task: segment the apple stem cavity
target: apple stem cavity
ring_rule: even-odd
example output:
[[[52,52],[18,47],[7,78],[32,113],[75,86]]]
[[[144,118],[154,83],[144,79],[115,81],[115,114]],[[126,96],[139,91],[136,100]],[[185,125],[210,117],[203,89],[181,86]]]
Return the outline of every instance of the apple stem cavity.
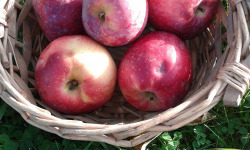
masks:
[[[77,88],[78,86],[78,82],[76,80],[72,80],[68,82],[67,85],[69,90],[73,90]]]
[[[147,98],[148,96],[150,101],[155,101],[156,100],[156,96],[155,93],[151,92],[147,92]]]
[[[199,5],[195,11],[196,16],[202,16],[204,14],[205,10],[206,9],[200,6]]]
[[[100,20],[105,21],[105,12],[101,12],[99,15],[99,19],[102,19]]]

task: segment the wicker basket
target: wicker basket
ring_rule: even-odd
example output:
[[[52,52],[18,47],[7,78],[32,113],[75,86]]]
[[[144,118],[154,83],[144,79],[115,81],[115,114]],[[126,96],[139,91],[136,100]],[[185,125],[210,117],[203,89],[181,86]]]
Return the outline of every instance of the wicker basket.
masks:
[[[30,71],[35,68],[38,57],[42,50],[48,43],[36,22],[36,19],[32,11],[32,0],[26,0],[23,6],[18,3],[19,0],[1,0],[0,7],[0,54],[1,58],[0,69],[0,93],[1,99],[18,112],[26,122],[36,127],[59,136],[66,139],[86,141],[93,141],[104,142],[114,145],[124,147],[130,147],[135,146],[153,138],[162,132],[174,130],[186,125],[210,110],[223,98],[224,104],[228,106],[238,106],[241,98],[249,86],[250,74],[249,65],[250,61],[248,56],[250,39],[249,40],[250,5],[249,0],[229,0],[228,13],[221,3],[219,6],[215,24],[210,25],[202,35],[191,40],[185,41],[191,52],[194,69],[194,78],[192,87],[185,99],[180,105],[162,112],[145,112],[139,111],[129,105],[123,98],[118,88],[109,102],[101,108],[93,112],[74,116],[61,114],[50,108],[40,100],[34,97],[37,93],[34,81],[34,72]],[[119,62],[127,48],[127,47],[108,48],[116,63],[120,63]],[[19,30],[23,32],[23,39],[17,39]],[[146,26],[145,33],[152,31],[152,27]],[[226,44],[226,49],[222,53],[222,44]],[[221,25],[225,26],[226,32],[221,30]]]

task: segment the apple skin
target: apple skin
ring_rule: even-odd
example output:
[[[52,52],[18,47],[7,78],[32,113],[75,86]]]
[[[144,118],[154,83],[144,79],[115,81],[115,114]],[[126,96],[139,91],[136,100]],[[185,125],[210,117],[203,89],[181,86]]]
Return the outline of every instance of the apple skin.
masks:
[[[117,75],[117,71],[115,63],[111,56],[103,46],[87,36],[81,35],[72,35],[58,38],[50,43],[44,50],[39,57],[35,71],[35,81],[38,92],[42,100],[54,109],[60,112],[68,114],[76,114],[93,111],[105,104],[110,99],[113,94],[115,87]]]
[[[34,10],[38,23],[45,35],[48,40],[51,41],[62,36],[69,35],[74,35],[85,34],[84,28],[83,27],[81,18],[82,8],[82,1],[84,0],[33,0],[33,6]]]
[[[148,17],[148,7],[147,0],[135,0],[137,1],[129,0],[120,0],[116,1],[112,0],[84,0],[82,10],[82,19],[84,28],[87,34],[94,39],[104,45],[109,46],[122,46],[130,43],[136,39],[143,31],[146,25]]]
[[[148,0],[149,10],[149,21],[152,26],[159,30],[170,32],[178,36],[183,39],[190,39],[202,33],[207,26],[211,24],[217,12],[219,0]]]
[[[129,103],[136,108],[143,111],[158,111],[165,110],[169,108],[173,107],[180,103],[184,98],[188,91],[191,85],[193,72],[190,53],[185,44],[181,39],[173,34],[162,31],[155,31],[143,36],[133,43],[127,51],[121,61],[119,65],[118,72],[118,80],[119,86],[124,97],[127,101]]]

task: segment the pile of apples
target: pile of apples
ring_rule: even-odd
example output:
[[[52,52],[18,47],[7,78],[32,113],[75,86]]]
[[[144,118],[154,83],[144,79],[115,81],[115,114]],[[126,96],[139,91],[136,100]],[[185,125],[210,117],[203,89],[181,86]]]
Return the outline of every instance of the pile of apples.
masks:
[[[109,101],[113,94],[117,83],[126,101],[137,109],[145,111],[161,111],[175,106],[182,102],[192,84],[192,79],[193,73],[190,53],[183,40],[190,39],[202,33],[205,28],[211,23],[216,14],[219,2],[219,0],[33,0],[33,6],[39,25],[50,43],[43,51],[39,57],[35,71],[35,76],[36,86],[41,99],[54,109],[60,112],[68,114],[78,114],[93,111],[99,108]],[[129,47],[117,67],[106,47],[115,47],[129,45]],[[156,30],[145,35],[141,35],[147,24],[151,24]]]

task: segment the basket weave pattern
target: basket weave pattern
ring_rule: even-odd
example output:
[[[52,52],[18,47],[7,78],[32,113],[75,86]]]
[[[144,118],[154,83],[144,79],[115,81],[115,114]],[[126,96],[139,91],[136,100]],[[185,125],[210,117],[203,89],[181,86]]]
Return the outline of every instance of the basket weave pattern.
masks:
[[[211,24],[201,35],[191,40],[185,41],[191,53],[194,73],[194,78],[192,87],[185,99],[180,105],[161,112],[143,112],[137,110],[126,103],[120,92],[118,86],[110,101],[103,107],[93,112],[74,116],[61,114],[50,108],[35,96],[37,92],[34,80],[34,72],[29,71],[35,68],[39,55],[48,43],[44,35],[37,24],[32,8],[32,0],[26,0],[23,6],[18,3],[18,0],[1,0],[0,7],[0,56],[1,61],[0,66],[0,97],[4,101],[21,115],[25,121],[34,126],[48,132],[56,134],[62,138],[76,140],[105,142],[116,146],[129,147],[135,146],[153,138],[163,132],[177,129],[188,124],[214,107],[223,97],[228,86],[232,87],[240,92],[241,97],[244,94],[249,86],[250,78],[250,72],[249,68],[242,64],[242,60],[249,64],[249,44],[250,4],[249,0],[229,0],[228,13],[221,3],[219,6],[215,24]],[[128,47],[124,47],[108,48],[117,65]],[[154,30],[151,26],[147,26],[144,32],[145,34]],[[17,39],[20,30],[23,34],[22,39]],[[222,44],[226,44],[226,49],[222,53]],[[220,30],[223,24],[227,31]]]

